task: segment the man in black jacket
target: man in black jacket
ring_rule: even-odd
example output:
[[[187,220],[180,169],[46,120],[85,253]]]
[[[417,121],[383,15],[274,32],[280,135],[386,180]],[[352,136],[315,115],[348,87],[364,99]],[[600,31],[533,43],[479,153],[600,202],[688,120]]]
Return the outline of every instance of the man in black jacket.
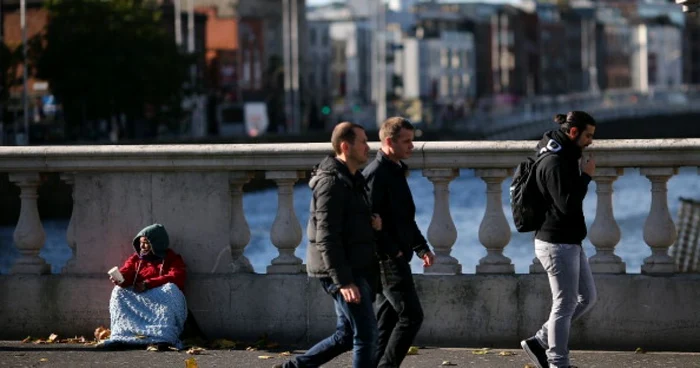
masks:
[[[556,115],[555,120],[561,127],[545,134],[537,147],[539,155],[548,155],[537,165],[535,173],[538,187],[548,205],[543,223],[537,231],[535,237],[535,252],[548,275],[553,302],[549,318],[535,336],[522,341],[521,345],[532,361],[540,368],[551,368],[570,367],[568,345],[571,323],[589,311],[598,296],[588,261],[581,244],[587,233],[583,212],[583,201],[595,170],[595,162],[591,156],[582,160],[582,150],[591,144],[595,130],[595,121],[588,113],[573,110],[566,115]]]
[[[345,122],[337,125],[332,134],[332,144],[336,155],[326,157],[314,170],[309,184],[313,191],[307,233],[309,241],[306,258],[308,275],[319,279],[324,290],[333,297],[337,316],[336,332],[310,349],[304,354],[278,367],[318,367],[346,351],[353,350],[353,368],[373,367],[377,336],[377,324],[372,305],[376,289],[377,260],[374,230],[381,229],[381,219],[373,218],[366,190],[366,183],[359,169],[368,159],[369,148],[365,131],[361,126]]]
[[[415,222],[415,207],[411,192],[406,179],[408,167],[401,161],[410,157],[413,148],[414,128],[408,120],[400,117],[391,117],[383,123],[379,133],[382,146],[375,159],[363,171],[369,186],[373,212],[380,215],[382,222],[382,228],[378,233],[378,253],[380,260],[381,281],[382,291],[377,298],[377,314],[379,333],[377,355],[376,361],[379,367],[399,367],[419,330],[423,320],[423,312],[416,291],[409,262],[414,251],[422,260],[425,267],[432,266],[434,256]]]

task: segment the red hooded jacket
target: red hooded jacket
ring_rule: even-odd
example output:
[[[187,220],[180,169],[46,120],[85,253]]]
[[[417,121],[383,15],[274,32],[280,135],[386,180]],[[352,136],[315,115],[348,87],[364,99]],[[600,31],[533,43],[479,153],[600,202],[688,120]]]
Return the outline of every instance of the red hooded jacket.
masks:
[[[144,282],[146,290],[161,286],[167,283],[174,283],[183,292],[186,279],[186,266],[181,256],[168,248],[169,246],[169,237],[162,224],[153,224],[140,231],[133,240],[133,245],[136,253],[129,257],[120,269],[125,281],[119,286],[126,287],[132,287],[137,283]],[[140,258],[140,237],[146,237],[149,241],[153,254],[149,257]]]

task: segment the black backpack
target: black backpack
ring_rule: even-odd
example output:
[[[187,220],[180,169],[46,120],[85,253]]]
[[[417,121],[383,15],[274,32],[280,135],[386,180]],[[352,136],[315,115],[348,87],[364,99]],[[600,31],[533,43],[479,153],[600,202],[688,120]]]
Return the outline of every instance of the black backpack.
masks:
[[[536,177],[536,165],[544,158],[554,153],[546,151],[534,161],[530,156],[518,165],[515,170],[509,192],[511,208],[515,225],[518,232],[530,232],[538,230],[544,222],[547,206],[547,202],[538,187]]]

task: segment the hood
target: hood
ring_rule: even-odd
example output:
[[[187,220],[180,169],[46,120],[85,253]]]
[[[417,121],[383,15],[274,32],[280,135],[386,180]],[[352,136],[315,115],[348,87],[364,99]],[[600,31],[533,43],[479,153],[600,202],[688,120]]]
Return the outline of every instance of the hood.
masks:
[[[330,155],[325,158],[317,165],[313,169],[311,173],[311,178],[309,182],[309,187],[313,190],[322,178],[330,176],[334,176],[339,178],[344,181],[352,187],[353,185],[353,181],[352,176],[347,166],[338,160],[333,156]]]
[[[364,187],[365,183],[365,178],[358,169],[354,176],[353,176],[347,166],[338,160],[333,156],[330,155],[325,158],[319,164],[315,166],[311,172],[311,180],[309,180],[309,186],[313,190],[323,178],[330,176],[334,176],[341,180],[351,188],[358,186],[358,185]]]
[[[554,152],[563,157],[574,160],[578,160],[582,155],[582,149],[578,146],[562,131],[557,129],[558,130],[547,131],[537,145],[537,149],[538,155],[542,154],[545,151],[549,151]]]
[[[139,232],[133,239],[133,245],[136,252],[138,255],[140,252],[140,244],[139,237],[145,236],[150,242],[154,254],[161,258],[165,258],[169,244],[169,237],[163,225],[157,223],[146,227]]]

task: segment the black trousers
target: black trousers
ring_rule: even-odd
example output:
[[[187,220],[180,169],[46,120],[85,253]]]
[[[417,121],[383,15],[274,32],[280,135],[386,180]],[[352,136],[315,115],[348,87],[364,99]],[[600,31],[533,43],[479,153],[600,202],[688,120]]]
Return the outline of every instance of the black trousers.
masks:
[[[423,311],[415,288],[410,265],[404,258],[400,257],[380,261],[381,281],[381,291],[376,299],[378,328],[378,342],[376,360],[380,368],[391,367],[399,367],[419,330],[423,321]]]

